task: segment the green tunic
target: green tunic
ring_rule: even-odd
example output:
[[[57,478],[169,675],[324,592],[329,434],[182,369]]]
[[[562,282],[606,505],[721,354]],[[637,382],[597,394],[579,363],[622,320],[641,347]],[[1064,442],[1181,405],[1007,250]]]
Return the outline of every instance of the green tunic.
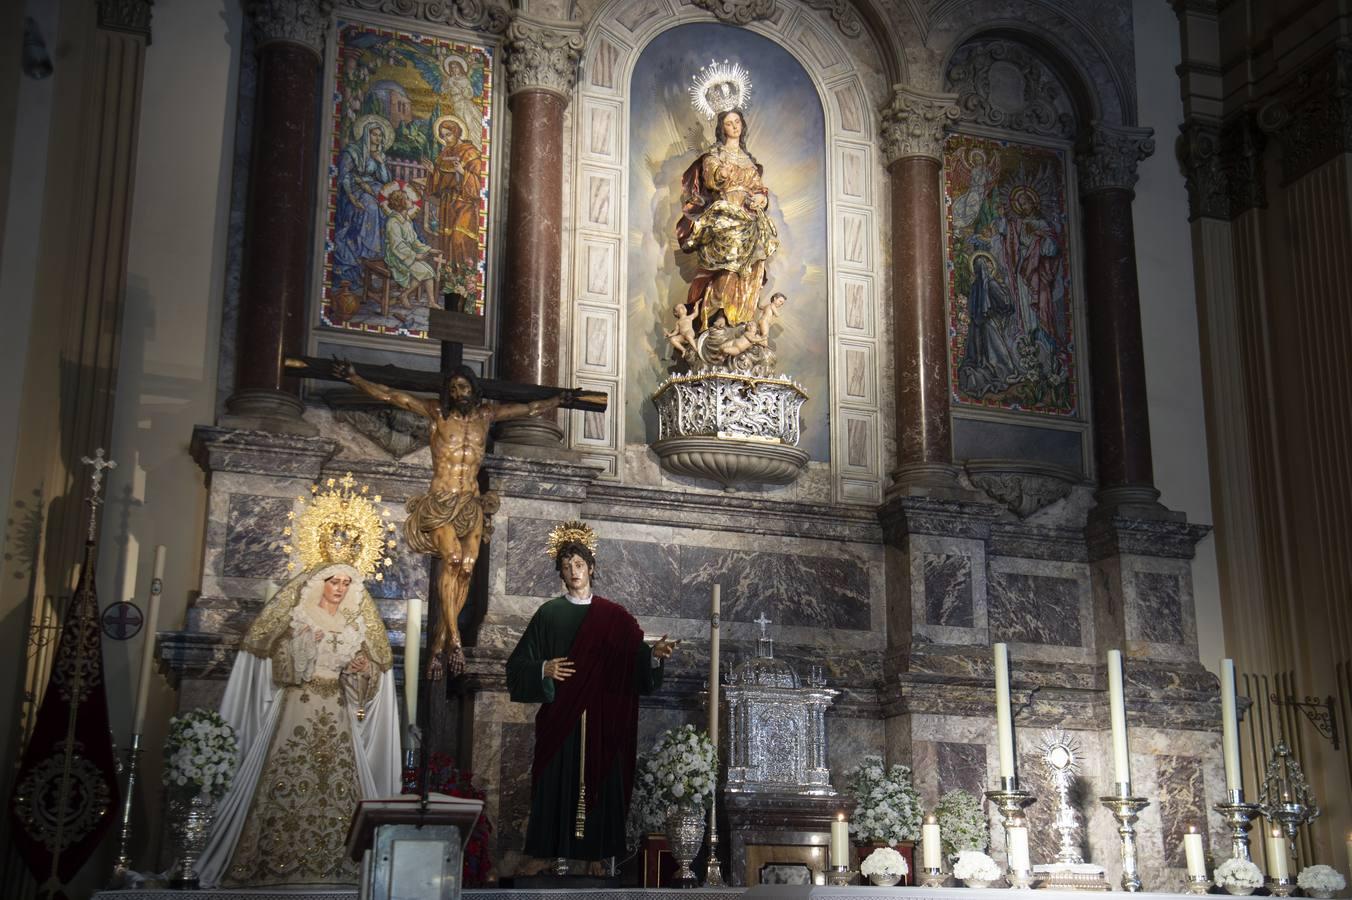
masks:
[[[576,725],[558,754],[546,762],[538,782],[533,787],[524,853],[532,857],[595,860],[622,855],[625,849],[625,827],[627,812],[622,786],[620,760],[616,762],[596,798],[588,797],[584,838],[575,838],[575,821],[580,775],[580,734]],[[543,604],[536,612],[507,663],[507,684],[513,702],[550,703],[555,697],[555,681],[542,676],[542,664],[549,659],[568,656],[575,637],[591,606],[571,603],[561,595]],[[635,649],[635,684],[638,694],[649,694],[661,686],[664,664],[653,665],[652,649],[641,640]]]

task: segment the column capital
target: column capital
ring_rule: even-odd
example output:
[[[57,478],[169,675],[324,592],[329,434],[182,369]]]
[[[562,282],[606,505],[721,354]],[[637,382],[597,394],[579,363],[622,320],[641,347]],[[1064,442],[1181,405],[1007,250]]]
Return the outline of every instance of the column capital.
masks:
[[[1257,125],[1279,142],[1283,184],[1289,184],[1339,155],[1352,152],[1352,67],[1352,47],[1336,46],[1300,70],[1282,91],[1258,110]]]
[[[575,86],[579,62],[584,45],[579,24],[573,22],[539,19],[517,14],[507,28],[505,48],[505,69],[509,97],[522,90],[541,90],[553,93],[568,101]]]
[[[98,0],[98,26],[105,29],[128,32],[150,38],[153,0]]]
[[[1190,219],[1206,218],[1230,220],[1251,209],[1267,206],[1262,161],[1264,137],[1251,114],[1245,113],[1225,123],[1200,117],[1192,117],[1181,126],[1176,152],[1183,168],[1189,197]]]
[[[1138,179],[1137,165],[1154,153],[1153,129],[1094,122],[1076,152],[1081,192],[1086,194],[1115,189],[1132,190]]]
[[[958,121],[960,114],[956,94],[932,92],[895,84],[891,101],[884,109],[880,138],[885,163],[888,167],[904,157],[919,156],[942,162],[943,144],[948,124]]]
[[[256,44],[258,48],[274,42],[290,42],[306,47],[322,59],[328,29],[336,0],[249,0],[247,11],[253,22]]]

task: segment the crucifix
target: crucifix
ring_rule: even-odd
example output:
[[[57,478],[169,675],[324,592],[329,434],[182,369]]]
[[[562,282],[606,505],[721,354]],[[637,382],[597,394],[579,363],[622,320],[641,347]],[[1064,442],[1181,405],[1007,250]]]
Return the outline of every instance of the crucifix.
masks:
[[[404,537],[411,549],[440,559],[436,590],[438,616],[433,623],[426,674],[430,681],[461,673],[465,664],[457,619],[465,604],[481,541],[492,535],[491,517],[499,505],[496,493],[479,491],[478,476],[492,422],[540,415],[561,408],[604,412],[609,398],[603,393],[479,378],[463,364],[464,343],[484,344],[484,317],[455,311],[457,304],[451,296],[446,308],[429,310],[429,334],[441,342],[441,365],[438,373],[392,366],[370,366],[312,357],[288,358],[285,365],[292,376],[346,381],[370,397],[421,416],[429,421],[433,476],[428,492],[410,499]],[[438,399],[419,398],[415,393],[435,393]]]

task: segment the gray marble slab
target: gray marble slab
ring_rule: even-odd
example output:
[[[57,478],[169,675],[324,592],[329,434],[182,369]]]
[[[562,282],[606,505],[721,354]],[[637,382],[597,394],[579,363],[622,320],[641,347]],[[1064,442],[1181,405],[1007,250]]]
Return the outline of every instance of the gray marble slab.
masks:
[[[1183,837],[1190,825],[1196,825],[1203,834],[1204,843],[1209,841],[1206,827],[1208,816],[1203,769],[1198,757],[1186,755],[1162,754],[1155,757],[1158,798],[1162,828],[1159,835],[1163,857],[1167,866],[1182,867],[1186,865],[1183,847]]]
[[[941,795],[956,789],[965,790],[979,797],[987,786],[987,767],[986,748],[984,744],[944,741],[937,741],[936,746],[936,755],[938,783],[938,790]]]
[[[926,624],[970,628],[973,624],[973,591],[970,559],[963,555],[926,553],[923,557]]]
[[[989,584],[989,614],[992,640],[1016,643],[1079,647],[1083,642],[1079,614],[1080,587],[1073,579],[1026,573],[1002,572],[992,574]]]
[[[1135,598],[1138,608],[1132,620],[1138,625],[1133,634],[1129,635],[1132,639],[1156,643],[1181,644],[1185,638],[1182,604],[1182,586],[1180,576],[1166,573],[1141,571],[1134,573]]]
[[[285,575],[288,556],[282,549],[283,534],[288,512],[292,511],[293,501],[285,498],[240,494],[230,496],[228,511],[228,526],[225,542],[222,570],[222,575],[240,577],[281,577]]]

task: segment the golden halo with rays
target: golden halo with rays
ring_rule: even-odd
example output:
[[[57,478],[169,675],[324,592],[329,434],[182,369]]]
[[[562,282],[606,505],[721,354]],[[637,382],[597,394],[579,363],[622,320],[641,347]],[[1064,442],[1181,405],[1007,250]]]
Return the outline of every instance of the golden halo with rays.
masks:
[[[598,544],[598,538],[590,526],[578,520],[571,520],[557,524],[549,534],[546,549],[546,554],[556,559],[560,550],[569,543],[580,543],[590,552],[594,555]]]
[[[712,61],[693,76],[689,88],[692,106],[705,120],[713,121],[720,113],[735,109],[746,109],[750,104],[752,88],[749,72],[740,63],[725,60],[721,63]]]
[[[1015,186],[1009,191],[1008,208],[1020,216],[1026,217],[1041,212],[1042,200],[1038,191],[1030,185],[1020,184]]]
[[[393,128],[386,117],[373,113],[362,115],[353,123],[351,131],[353,140],[360,140],[367,126],[373,123],[381,127],[383,136],[382,150],[389,148],[394,138]]]
[[[433,133],[436,140],[440,145],[445,146],[447,142],[441,136],[442,125],[451,121],[460,127],[462,139],[469,140],[471,133],[467,125],[461,117],[453,114],[446,114],[436,119],[433,124]]]
[[[383,580],[383,569],[393,566],[393,560],[387,552],[396,549],[395,524],[383,521],[390,513],[378,508],[382,496],[369,494],[369,485],[357,486],[350,471],[341,479],[329,478],[322,493],[318,484],[311,485],[311,499],[299,496],[295,499],[302,509],[298,515],[294,510],[288,513],[289,525],[282,531],[288,542],[280,548],[293,559],[287,563],[287,571],[294,571],[298,563],[305,572],[327,565],[342,564],[353,566],[364,578],[373,576],[378,581]]]
[[[992,254],[986,251],[977,251],[971,255],[970,264],[973,271],[975,271],[975,262],[979,259],[984,259],[988,261],[990,275],[993,277],[998,273],[998,267],[995,259]]]

